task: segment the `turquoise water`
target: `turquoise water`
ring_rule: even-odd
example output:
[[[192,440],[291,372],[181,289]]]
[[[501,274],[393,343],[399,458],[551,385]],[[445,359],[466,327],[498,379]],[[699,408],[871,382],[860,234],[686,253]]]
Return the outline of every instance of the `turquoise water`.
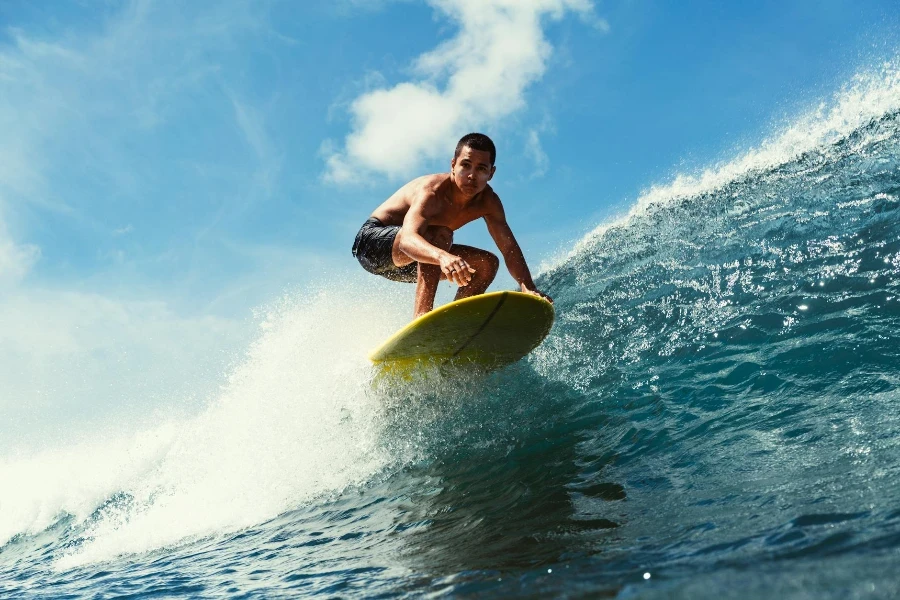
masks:
[[[101,434],[80,443],[3,457],[0,466],[0,595],[7,597],[294,597],[499,596],[665,598],[893,598],[900,587],[900,163],[900,73],[894,64],[855,78],[835,98],[729,162],[648,190],[625,218],[598,228],[542,273],[539,284],[556,298],[558,319],[550,338],[528,360],[491,375],[426,372],[416,381],[391,386],[375,380],[361,356],[399,322],[364,328],[385,305],[336,291],[324,291],[274,309],[249,353],[203,412],[139,431]],[[360,315],[325,333],[316,325],[351,308]]]

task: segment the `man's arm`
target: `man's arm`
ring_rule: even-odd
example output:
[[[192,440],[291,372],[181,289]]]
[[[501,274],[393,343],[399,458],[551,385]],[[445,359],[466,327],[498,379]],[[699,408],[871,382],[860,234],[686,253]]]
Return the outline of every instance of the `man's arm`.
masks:
[[[490,203],[488,212],[484,217],[489,232],[504,258],[505,263],[510,274],[520,286],[521,291],[542,297],[552,302],[551,298],[536,288],[523,254],[506,219],[503,207],[497,195],[493,193],[493,198]]]
[[[432,192],[413,201],[405,217],[400,233],[399,249],[405,254],[417,262],[438,265],[446,279],[460,286],[466,286],[471,280],[471,273],[476,272],[465,260],[433,245],[425,238],[429,225],[429,220],[438,214],[440,207],[439,201]]]

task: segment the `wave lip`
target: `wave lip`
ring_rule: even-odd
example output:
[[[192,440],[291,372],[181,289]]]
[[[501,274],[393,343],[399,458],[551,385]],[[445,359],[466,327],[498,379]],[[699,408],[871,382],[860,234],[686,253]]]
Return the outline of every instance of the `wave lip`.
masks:
[[[651,206],[657,206],[716,193],[731,184],[762,176],[799,159],[805,154],[812,152],[824,152],[828,162],[834,162],[842,155],[853,152],[861,146],[883,137],[896,135],[896,127],[889,132],[875,131],[870,135],[854,141],[853,145],[842,148],[839,143],[872,123],[896,115],[900,110],[900,56],[884,63],[878,68],[860,72],[828,102],[822,102],[762,142],[759,147],[747,151],[728,161],[706,169],[698,174],[678,174],[667,184],[652,185],[647,191],[643,192],[626,215],[610,223],[601,224],[573,245],[571,250],[544,268],[542,272],[548,273],[580,254],[589,251],[597,239],[610,229],[623,227],[635,217],[646,213]]]

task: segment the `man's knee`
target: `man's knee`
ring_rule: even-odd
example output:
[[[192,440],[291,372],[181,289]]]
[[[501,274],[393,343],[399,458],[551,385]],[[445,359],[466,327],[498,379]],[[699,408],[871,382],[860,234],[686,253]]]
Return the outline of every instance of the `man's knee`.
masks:
[[[467,255],[467,259],[476,269],[475,277],[482,279],[493,280],[498,271],[500,262],[497,256],[489,251],[476,249]]]
[[[486,258],[488,266],[493,276],[497,273],[499,269],[500,261],[498,257],[494,254],[490,252],[486,252],[487,256]]]
[[[500,260],[494,252],[489,252],[485,251],[484,255],[484,261],[487,267],[490,272],[492,279],[496,275],[498,270],[500,270]]]

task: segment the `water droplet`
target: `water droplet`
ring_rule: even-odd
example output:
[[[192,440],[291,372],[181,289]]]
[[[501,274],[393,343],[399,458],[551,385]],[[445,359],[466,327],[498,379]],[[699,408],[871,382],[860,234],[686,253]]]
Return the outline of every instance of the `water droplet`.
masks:
[[[548,575],[550,573],[552,573],[552,568],[548,568],[547,571]]]

